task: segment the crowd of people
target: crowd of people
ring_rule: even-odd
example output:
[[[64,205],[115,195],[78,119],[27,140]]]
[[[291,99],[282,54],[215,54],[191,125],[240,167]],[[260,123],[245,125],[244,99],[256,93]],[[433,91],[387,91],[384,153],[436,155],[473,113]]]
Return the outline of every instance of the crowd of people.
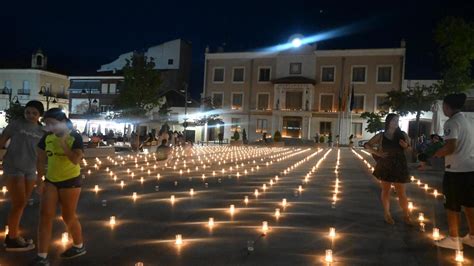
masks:
[[[73,241],[72,245],[61,254],[61,258],[73,258],[86,254],[81,225],[76,213],[81,190],[81,171],[80,162],[83,157],[84,139],[73,127],[72,123],[61,109],[55,108],[45,111],[42,103],[38,101],[30,101],[26,105],[23,118],[11,122],[0,135],[0,148],[9,143],[3,162],[3,169],[11,203],[7,221],[9,230],[5,238],[5,251],[27,251],[37,248],[37,255],[31,265],[49,265],[47,254],[50,246],[53,223],[58,205],[60,206],[62,218]],[[462,249],[462,244],[474,246],[474,125],[464,117],[461,111],[466,99],[466,94],[452,94],[445,97],[443,103],[443,112],[449,118],[444,125],[444,136],[431,135],[429,143],[420,138],[417,147],[419,153],[418,158],[422,163],[419,168],[423,169],[425,163],[431,158],[445,158],[445,172],[443,180],[443,192],[446,198],[445,206],[450,234],[445,238],[435,242],[437,246],[453,249]],[[410,182],[406,154],[410,147],[410,138],[399,128],[399,116],[395,114],[387,114],[385,121],[385,129],[370,139],[364,146],[374,157],[376,164],[373,174],[380,182],[384,222],[391,225],[395,223],[390,211],[390,196],[391,186],[395,188],[400,206],[403,211],[403,222],[412,225],[405,188],[405,184]],[[192,152],[192,142],[187,142],[182,132],[172,132],[166,124],[156,135],[151,133],[141,142],[134,131],[131,135],[131,142],[138,140],[137,150],[149,145],[158,145],[156,155],[158,161],[167,161],[171,159],[173,146],[183,146],[186,152]],[[20,223],[24,208],[35,187],[41,198],[37,242],[20,235]],[[461,238],[459,234],[460,213],[463,209],[469,226],[469,233]],[[102,140],[99,136],[93,135],[90,141],[94,143]],[[112,138],[113,132],[108,133]]]

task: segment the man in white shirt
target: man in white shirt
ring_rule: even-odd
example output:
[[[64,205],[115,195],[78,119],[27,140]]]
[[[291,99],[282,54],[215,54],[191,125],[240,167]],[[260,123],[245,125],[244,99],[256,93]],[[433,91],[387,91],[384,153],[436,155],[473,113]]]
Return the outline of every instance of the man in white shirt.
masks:
[[[464,105],[466,99],[466,95],[462,93],[460,94],[451,94],[446,96],[443,101],[443,113],[450,118],[444,125],[444,137],[447,143],[433,155],[436,157],[445,157],[445,172],[443,182],[443,192],[446,198],[445,205],[447,215],[449,230],[449,236],[439,241],[434,242],[437,246],[451,249],[462,250],[464,244],[474,247],[474,125],[461,113],[461,109]],[[469,227],[469,234],[462,238],[459,237],[460,212],[463,206]]]

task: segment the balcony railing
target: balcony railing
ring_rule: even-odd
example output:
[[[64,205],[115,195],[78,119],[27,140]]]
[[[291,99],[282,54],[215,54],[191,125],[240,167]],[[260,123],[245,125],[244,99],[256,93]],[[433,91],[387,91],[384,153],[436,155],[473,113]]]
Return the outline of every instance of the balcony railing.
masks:
[[[30,90],[28,89],[19,89],[17,93],[19,95],[30,95]]]

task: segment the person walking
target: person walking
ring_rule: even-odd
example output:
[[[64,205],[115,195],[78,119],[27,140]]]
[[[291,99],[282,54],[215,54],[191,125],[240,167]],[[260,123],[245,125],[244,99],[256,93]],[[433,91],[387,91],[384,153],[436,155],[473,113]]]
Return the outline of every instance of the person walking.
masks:
[[[443,101],[443,112],[449,118],[444,125],[444,131],[445,145],[432,156],[437,157],[445,157],[445,171],[443,181],[443,192],[445,196],[445,206],[449,230],[449,236],[438,241],[435,241],[435,245],[444,248],[460,250],[463,248],[461,243],[474,247],[474,138],[474,126],[472,122],[465,117],[461,110],[465,103],[466,99],[466,95],[462,93],[460,94],[451,94],[446,96]],[[463,206],[464,212],[468,223],[469,233],[461,239],[459,235],[460,214]]]
[[[9,232],[6,236],[4,241],[6,251],[26,251],[36,248],[32,240],[26,240],[20,236],[20,223],[22,215],[33,190],[36,178],[36,166],[37,154],[36,147],[40,140],[44,134],[43,128],[39,121],[44,112],[44,108],[42,103],[33,99],[26,104],[23,117],[10,123],[3,132],[0,138],[0,147],[4,147],[8,140],[11,140],[3,160],[3,168],[11,203],[11,207],[9,212],[7,221]]]
[[[56,216],[58,202],[61,208],[62,218],[67,228],[68,234],[73,238],[73,245],[61,254],[61,258],[67,259],[77,257],[85,254],[86,250],[83,242],[82,229],[76,213],[76,209],[81,191],[81,185],[82,179],[80,175],[81,168],[80,163],[83,156],[83,144],[81,136],[73,130],[72,123],[61,109],[57,108],[53,108],[44,113],[44,120],[46,124],[46,128],[49,133],[42,138],[38,145],[37,179],[38,191],[41,196],[40,215],[38,230],[38,253],[31,265],[49,265],[47,254],[51,240],[53,222]],[[47,172],[44,171],[47,164]],[[42,180],[44,175],[44,183]]]
[[[404,151],[409,148],[409,136],[399,128],[399,119],[398,115],[392,113],[387,115],[385,122],[385,130],[377,134],[363,146],[373,155],[376,160],[376,165],[373,174],[381,183],[381,199],[384,211],[384,219],[387,224],[395,224],[390,212],[390,191],[393,183],[399,200],[399,204],[403,211],[404,216],[403,221],[407,224],[411,225],[411,221],[407,198],[404,184],[409,182],[409,177],[406,157]]]

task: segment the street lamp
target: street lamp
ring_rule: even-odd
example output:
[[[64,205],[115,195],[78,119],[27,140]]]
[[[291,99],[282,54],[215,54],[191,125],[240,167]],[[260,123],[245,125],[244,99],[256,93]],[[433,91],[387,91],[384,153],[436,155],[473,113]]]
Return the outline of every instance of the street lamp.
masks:
[[[39,93],[41,95],[45,97],[46,99],[46,109],[49,110],[49,104],[51,100],[51,98],[53,98],[52,103],[56,104],[57,102],[56,97],[52,96],[50,87],[42,86],[41,87]]]
[[[191,103],[191,101],[188,101],[188,87],[189,87],[187,83],[185,81],[184,85],[184,89],[181,89],[180,92],[183,93],[184,93],[185,99],[185,106],[184,123],[183,122],[184,131],[185,141],[187,141],[187,131],[186,129],[188,125],[187,119],[187,109],[188,103]]]
[[[12,101],[16,99],[15,104],[20,104],[20,103],[17,96],[14,96],[12,99],[12,90],[6,87],[4,87],[3,91],[2,89],[2,94],[7,95],[8,95],[9,103],[9,108],[11,107]]]

